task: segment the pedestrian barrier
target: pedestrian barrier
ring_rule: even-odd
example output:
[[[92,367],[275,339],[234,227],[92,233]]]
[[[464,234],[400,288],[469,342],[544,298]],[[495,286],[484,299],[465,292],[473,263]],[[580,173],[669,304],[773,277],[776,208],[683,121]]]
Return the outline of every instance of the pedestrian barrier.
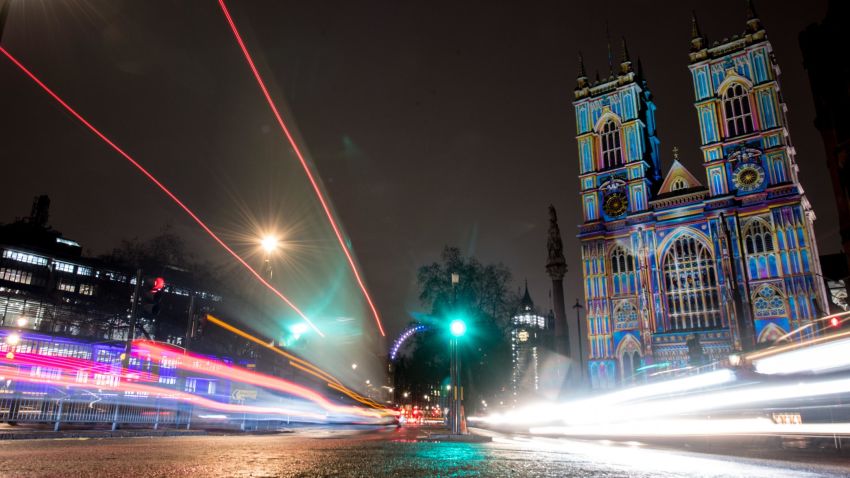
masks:
[[[70,424],[111,424],[113,429],[117,429],[121,424],[150,425],[155,429],[167,425],[176,427],[185,425],[188,430],[191,423],[192,407],[172,400],[158,400],[153,406],[106,400],[93,394],[90,400],[81,400],[77,398],[27,398],[20,396],[7,397],[0,399],[0,421],[11,423],[54,423],[54,430],[58,431],[63,423]]]

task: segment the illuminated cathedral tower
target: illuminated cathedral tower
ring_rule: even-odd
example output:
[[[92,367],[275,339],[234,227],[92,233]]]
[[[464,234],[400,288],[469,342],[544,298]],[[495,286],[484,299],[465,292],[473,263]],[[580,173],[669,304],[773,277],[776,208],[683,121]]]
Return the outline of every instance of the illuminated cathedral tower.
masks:
[[[693,18],[690,62],[707,188],[680,163],[675,148],[671,167],[662,182],[652,99],[640,68],[634,73],[624,44],[619,73],[591,84],[581,66],[575,95],[581,195],[584,223],[580,227],[589,350],[588,363],[592,386],[602,388],[644,380],[645,371],[713,363],[736,351],[779,340],[799,340],[820,330],[820,325],[804,328],[825,309],[826,301],[812,226],[814,215],[800,185],[778,83],[779,72],[765,31],[749,2],[745,33],[710,46]]]

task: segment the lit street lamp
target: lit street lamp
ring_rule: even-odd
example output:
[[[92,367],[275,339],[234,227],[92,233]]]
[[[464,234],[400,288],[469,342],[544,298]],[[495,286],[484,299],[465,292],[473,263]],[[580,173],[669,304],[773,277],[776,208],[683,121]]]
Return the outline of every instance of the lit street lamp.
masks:
[[[273,274],[270,262],[271,256],[280,246],[280,242],[278,238],[272,235],[266,235],[260,240],[260,244],[265,253],[264,263],[266,271],[268,275],[268,279],[271,281]]]

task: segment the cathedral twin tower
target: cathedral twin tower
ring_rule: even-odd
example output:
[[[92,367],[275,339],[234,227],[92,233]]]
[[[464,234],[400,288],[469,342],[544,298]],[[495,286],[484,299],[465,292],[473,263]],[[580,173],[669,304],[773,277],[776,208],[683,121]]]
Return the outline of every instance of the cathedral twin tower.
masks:
[[[579,177],[583,224],[579,227],[586,308],[587,368],[593,388],[605,388],[640,380],[642,371],[652,367],[675,368],[721,360],[729,354],[779,340],[798,340],[819,329],[807,326],[827,308],[812,223],[814,216],[797,177],[797,166],[778,82],[779,70],[763,26],[749,3],[744,34],[709,45],[694,17],[689,57],[706,182],[702,183],[679,162],[677,151],[667,175],[662,177],[653,99],[641,70],[635,71],[625,48],[619,70],[603,80],[589,81],[582,63],[575,91]]]

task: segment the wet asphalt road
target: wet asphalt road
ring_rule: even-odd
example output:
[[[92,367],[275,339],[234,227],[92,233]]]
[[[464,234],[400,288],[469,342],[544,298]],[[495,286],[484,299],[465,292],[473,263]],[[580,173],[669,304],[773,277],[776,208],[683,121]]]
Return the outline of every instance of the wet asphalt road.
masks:
[[[326,476],[387,477],[429,476],[450,477],[482,476],[487,477],[528,476],[554,477],[577,476],[630,477],[715,477],[738,476],[772,478],[822,476],[850,476],[850,460],[830,453],[802,461],[781,453],[770,459],[741,457],[654,448],[646,445],[578,441],[503,435],[495,435],[492,443],[479,444],[416,442],[422,431],[414,428],[352,431],[300,430],[296,433],[254,436],[211,436],[134,438],[31,440],[0,441],[0,476],[92,477],[96,476],[147,477],[183,476],[202,477],[322,477]]]

